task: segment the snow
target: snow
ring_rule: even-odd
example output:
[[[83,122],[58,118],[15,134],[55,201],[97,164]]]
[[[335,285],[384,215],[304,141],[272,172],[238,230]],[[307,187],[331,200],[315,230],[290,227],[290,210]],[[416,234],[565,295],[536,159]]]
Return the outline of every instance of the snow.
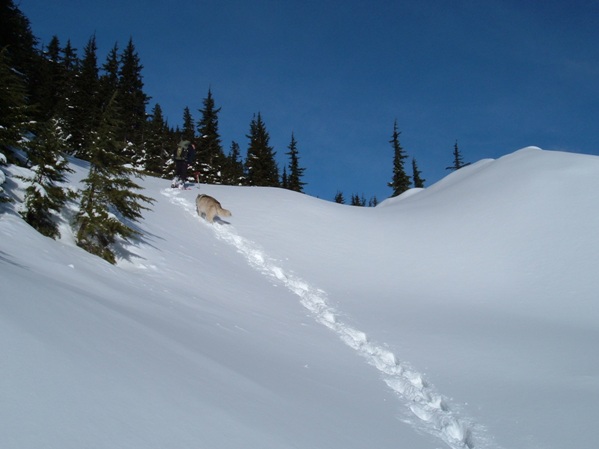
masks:
[[[454,172],[433,186],[414,190],[370,208],[339,205],[281,189],[200,185],[188,190],[170,189],[168,180],[147,178],[139,182],[156,201],[139,226],[144,238],[119,249],[116,267],[77,248],[65,222],[58,242],[39,235],[18,217],[18,202],[4,204],[0,228],[0,447],[13,448],[328,448],[480,449],[594,447],[597,443],[595,428],[599,395],[599,313],[597,268],[599,259],[599,157],[550,151],[529,147],[495,160],[483,160]],[[215,196],[233,215],[210,225],[196,216],[194,199],[199,192]],[[23,183],[10,175],[24,170],[8,165],[6,192],[21,200]],[[70,183],[75,185],[87,174],[84,162],[74,160]]]

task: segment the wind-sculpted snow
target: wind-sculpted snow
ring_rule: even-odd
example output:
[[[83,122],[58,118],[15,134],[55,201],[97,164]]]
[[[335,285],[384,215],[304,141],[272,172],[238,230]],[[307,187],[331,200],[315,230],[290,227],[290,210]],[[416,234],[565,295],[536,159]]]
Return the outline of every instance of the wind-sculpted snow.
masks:
[[[400,400],[408,408],[410,417],[407,421],[419,431],[424,431],[437,437],[446,443],[451,449],[478,449],[490,446],[481,427],[476,425],[469,419],[462,417],[450,407],[449,401],[424,379],[423,375],[406,363],[398,360],[392,352],[379,344],[370,341],[365,333],[350,326],[339,320],[341,314],[329,304],[327,293],[291,273],[286,272],[277,262],[263,251],[258,244],[247,239],[238,234],[232,225],[219,223],[213,225],[202,220],[198,221],[204,225],[212,228],[217,238],[235,247],[240,254],[244,256],[249,265],[264,275],[272,278],[299,297],[301,304],[309,311],[316,321],[335,332],[344,343],[353,349],[380,372],[383,380],[388,387],[395,392]],[[167,189],[161,192],[174,203],[182,207],[190,214],[196,216],[195,205],[188,200],[179,196],[179,192]]]

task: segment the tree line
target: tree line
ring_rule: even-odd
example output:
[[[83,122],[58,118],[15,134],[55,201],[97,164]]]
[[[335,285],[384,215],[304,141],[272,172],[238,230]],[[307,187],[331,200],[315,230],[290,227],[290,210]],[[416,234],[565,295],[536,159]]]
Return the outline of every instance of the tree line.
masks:
[[[98,62],[96,36],[91,36],[80,56],[69,40],[63,45],[55,35],[45,47],[41,48],[30,27],[29,21],[12,0],[7,0],[0,7],[0,151],[10,163],[26,163],[34,174],[28,181],[23,217],[41,233],[56,238],[59,231],[53,217],[70,198],[80,197],[80,209],[75,220],[78,245],[112,262],[116,259],[111,245],[120,238],[126,240],[136,234],[133,223],[154,200],[138,192],[142,189],[134,180],[144,175],[172,178],[174,174],[173,150],[181,139],[196,142],[197,155],[189,169],[200,183],[279,187],[303,193],[305,168],[300,165],[298,143],[292,132],[287,150],[288,162],[280,173],[264,120],[259,112],[251,118],[246,155],[243,161],[240,144],[233,141],[225,152],[219,131],[219,112],[210,88],[199,109],[200,117],[196,122],[188,106],[183,109],[183,125],[172,128],[165,119],[160,105],[156,103],[150,113],[146,112],[150,98],[144,91],[141,62],[132,39],[122,49],[115,43],[102,64]],[[407,155],[399,143],[399,132],[395,121],[391,142],[394,153],[392,181],[388,184],[396,196],[409,188],[412,182],[416,188],[425,186],[416,162],[412,158],[412,179],[406,174],[404,163]],[[69,169],[66,157],[70,155],[88,161],[91,167],[79,193],[60,187]],[[376,206],[377,198],[366,201],[363,195],[352,195],[351,204],[357,206]],[[456,142],[455,169],[462,164]],[[346,203],[342,193],[338,192],[334,201]],[[6,199],[0,187],[0,201]]]

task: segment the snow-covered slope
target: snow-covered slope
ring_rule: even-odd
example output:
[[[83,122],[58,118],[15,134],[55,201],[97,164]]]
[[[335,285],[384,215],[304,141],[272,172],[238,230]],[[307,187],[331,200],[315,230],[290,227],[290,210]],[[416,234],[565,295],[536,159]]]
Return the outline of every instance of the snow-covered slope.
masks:
[[[38,235],[10,210],[0,216],[0,447],[13,448],[372,448],[535,448],[594,447],[599,391],[599,310],[597,269],[599,258],[599,158],[526,148],[497,160],[486,160],[462,169],[425,190],[414,190],[369,209],[344,206],[278,189],[207,186],[182,191],[169,189],[167,181],[148,178],[142,183],[156,202],[140,226],[145,238],[121,250],[118,266],[112,266],[76,248],[65,226],[60,243]],[[215,196],[234,215],[212,226],[195,215],[194,198],[200,192]],[[9,178],[6,190],[18,197],[20,187]],[[85,174],[85,165],[77,163],[73,181]]]

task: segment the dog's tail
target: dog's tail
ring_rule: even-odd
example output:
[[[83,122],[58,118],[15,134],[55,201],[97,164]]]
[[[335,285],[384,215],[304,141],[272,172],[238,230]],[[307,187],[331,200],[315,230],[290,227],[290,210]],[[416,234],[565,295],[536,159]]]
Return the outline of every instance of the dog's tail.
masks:
[[[232,215],[230,211],[226,209],[222,208],[219,204],[218,208],[218,212],[217,215],[219,216],[223,216],[228,217]]]

